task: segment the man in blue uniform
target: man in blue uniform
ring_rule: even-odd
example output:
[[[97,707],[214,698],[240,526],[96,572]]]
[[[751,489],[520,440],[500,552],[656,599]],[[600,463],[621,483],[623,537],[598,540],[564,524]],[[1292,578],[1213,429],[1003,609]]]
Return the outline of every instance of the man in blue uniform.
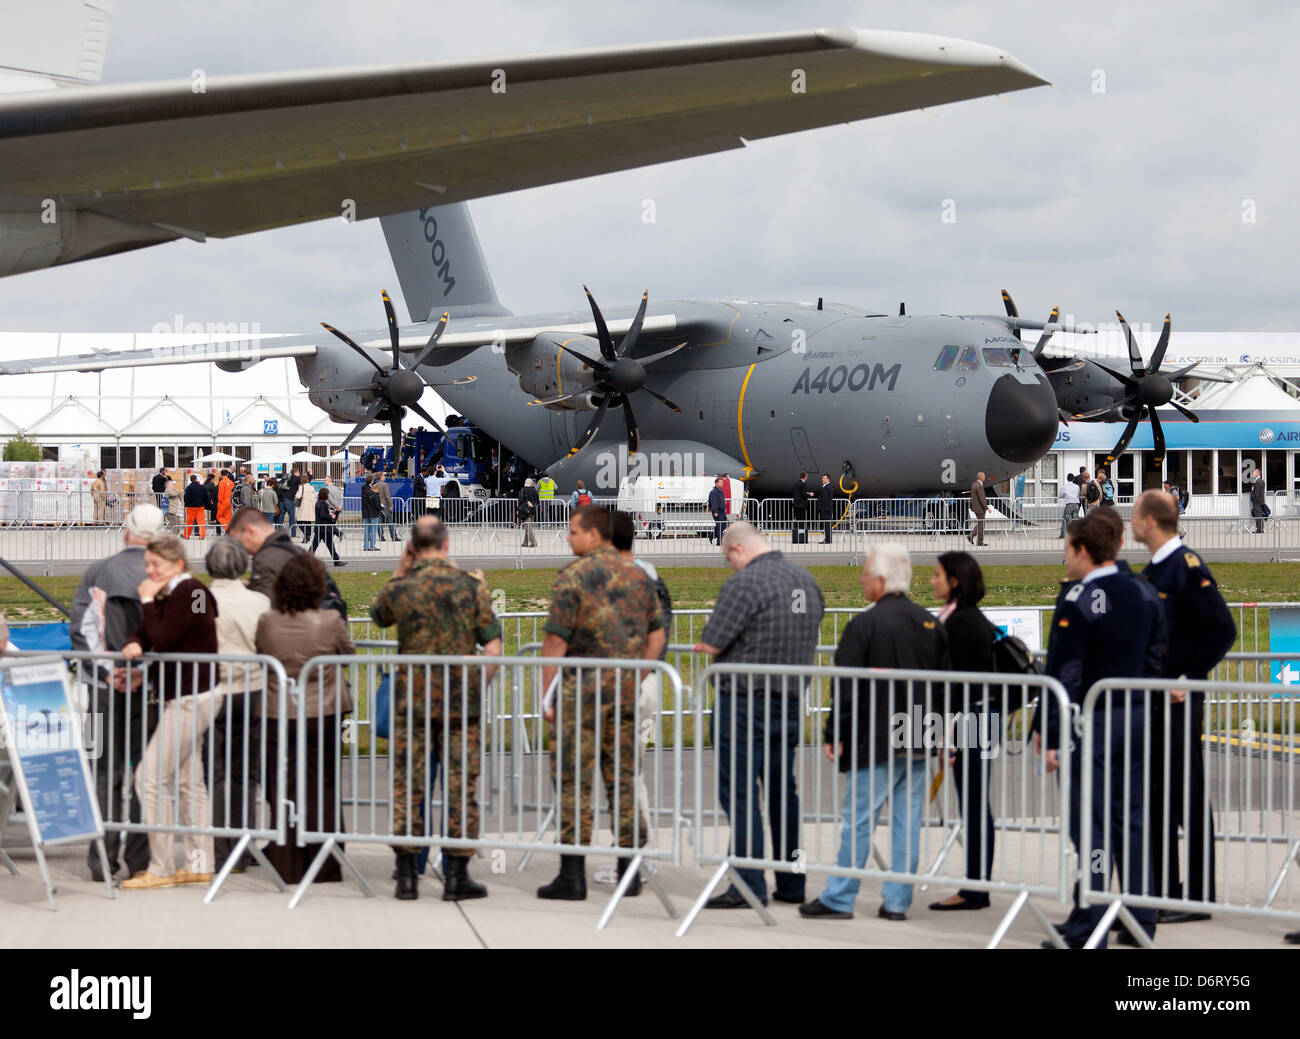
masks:
[[[1072,702],[1081,705],[1092,684],[1103,679],[1154,677],[1160,675],[1164,649],[1162,616],[1156,594],[1141,580],[1115,565],[1123,528],[1113,510],[1100,509],[1067,526],[1066,560],[1067,576],[1076,583],[1065,591],[1052,619],[1046,671],[1064,686]],[[1143,871],[1143,760],[1145,705],[1142,692],[1126,693],[1116,691],[1097,704],[1091,761],[1083,761],[1081,740],[1072,756],[1071,834],[1091,890],[1108,891],[1114,854],[1123,889],[1133,894],[1151,891],[1150,870]],[[1081,949],[1100,922],[1105,905],[1080,906],[1077,901],[1064,927],[1066,945]],[[1035,745],[1044,749],[1048,771],[1057,769],[1059,723],[1047,699],[1035,718]],[[1093,792],[1089,848],[1083,847],[1081,811],[1084,769],[1089,769]],[[1133,915],[1149,936],[1155,934],[1155,910],[1132,908]]]
[[[1205,694],[1174,691],[1169,696],[1168,715],[1158,698],[1151,704],[1150,721],[1152,763],[1150,820],[1154,891],[1157,895],[1211,902],[1215,896],[1213,823],[1206,785],[1202,738]],[[1166,619],[1169,647],[1161,677],[1203,680],[1235,642],[1236,624],[1210,572],[1198,556],[1186,548],[1177,534],[1178,510],[1175,499],[1159,490],[1143,492],[1135,504],[1132,519],[1133,534],[1153,555],[1143,574],[1157,591]],[[1208,913],[1161,909],[1157,918],[1162,924],[1208,919]],[[1180,823],[1185,837],[1188,888],[1185,893],[1180,876],[1178,833]]]
[[[707,506],[714,523],[714,531],[710,541],[721,546],[723,534],[727,526],[727,513],[726,498],[723,488],[723,477],[717,477],[714,482],[714,487],[709,491]]]

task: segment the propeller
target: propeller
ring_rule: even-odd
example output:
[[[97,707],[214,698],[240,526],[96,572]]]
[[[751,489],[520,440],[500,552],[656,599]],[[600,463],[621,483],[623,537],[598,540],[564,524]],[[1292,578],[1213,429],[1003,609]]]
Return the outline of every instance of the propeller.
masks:
[[[643,323],[649,295],[643,292],[636,316],[616,350],[603,315],[586,285],[583,289],[592,310],[601,357],[594,358],[566,346],[559,347],[591,368],[597,377],[591,387],[549,400],[531,402],[540,405],[553,405],[587,393],[599,395],[602,399],[592,419],[567,456],[575,456],[594,439],[608,411],[615,405],[621,405],[626,430],[629,453],[635,453],[639,446],[639,431],[630,398],[637,391],[645,392],[677,414],[681,413],[680,407],[664,396],[645,386],[646,367],[675,353],[687,345],[687,341],[639,360],[630,356],[637,343]]]
[[[1041,328],[1041,334],[1031,352],[1034,359],[1044,371],[1050,374],[1057,374],[1082,368],[1084,363],[1070,358],[1047,358],[1044,354],[1045,348],[1059,326],[1060,307],[1054,305],[1047,321]],[[1008,291],[1003,289],[1001,293],[1007,316],[1015,320],[1008,324],[1017,341],[1022,341],[1021,332],[1022,324],[1018,322],[1019,316],[1018,310]]]
[[[375,374],[367,386],[331,388],[336,391],[374,392],[378,398],[368,409],[365,415],[340,445],[340,452],[387,408],[392,438],[394,461],[400,456],[402,434],[401,421],[404,408],[409,408],[424,419],[436,430],[445,435],[445,430],[419,403],[426,387],[462,385],[475,380],[473,376],[442,383],[428,384],[416,369],[431,356],[448,323],[449,314],[444,312],[427,342],[413,362],[403,366],[399,346],[399,326],[391,299],[387,291],[382,291],[392,354],[392,365],[382,365],[368,352],[343,332],[325,322],[321,325],[368,362],[375,370]]]
[[[1126,374],[1094,361],[1097,366],[1121,383],[1126,391],[1125,398],[1110,407],[1070,416],[1077,419],[1095,418],[1111,412],[1130,413],[1128,422],[1119,440],[1107,456],[1106,462],[1108,466],[1126,450],[1142,418],[1147,416],[1151,427],[1154,447],[1153,462],[1158,465],[1164,460],[1166,448],[1164,433],[1156,410],[1160,406],[1171,405],[1193,422],[1199,422],[1199,415],[1173,401],[1173,383],[1197,367],[1197,361],[1173,372],[1162,372],[1161,367],[1171,335],[1171,316],[1166,314],[1163,327],[1149,363],[1144,361],[1129,325],[1118,309],[1116,315],[1125,334],[1130,363],[1130,373]]]

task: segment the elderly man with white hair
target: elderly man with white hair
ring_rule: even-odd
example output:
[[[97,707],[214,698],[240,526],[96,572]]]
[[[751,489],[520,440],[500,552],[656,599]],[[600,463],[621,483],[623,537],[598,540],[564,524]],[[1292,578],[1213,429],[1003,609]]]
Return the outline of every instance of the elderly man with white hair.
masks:
[[[800,735],[802,682],[782,675],[747,674],[730,676],[723,674],[716,680],[714,708],[714,746],[718,769],[718,798],[731,823],[731,854],[738,858],[763,858],[762,808],[765,800],[775,860],[798,861],[802,844],[794,756]],[[740,521],[721,533],[722,552],[736,573],[724,583],[696,650],[713,655],[719,664],[813,665],[824,607],[823,595],[810,573],[774,550],[752,524]],[[795,870],[776,872],[776,900],[801,905],[805,898],[805,873]],[[735,872],[759,900],[767,904],[764,870],[737,867]],[[735,886],[706,903],[712,909],[740,908],[748,903]]]
[[[836,679],[832,712],[825,725],[825,752],[846,776],[838,866],[863,869],[871,849],[872,835],[882,804],[891,801],[891,871],[915,872],[918,864],[921,815],[925,799],[926,751],[913,727],[899,722],[911,718],[914,704],[923,712],[942,709],[942,688],[931,690],[927,682],[868,679]],[[872,546],[860,578],[868,606],[847,625],[836,652],[835,666],[850,668],[898,668],[930,671],[951,669],[945,629],[928,611],[908,599],[912,569],[906,549],[895,542]],[[813,918],[850,919],[860,880],[833,874],[820,898],[799,908],[802,916]],[[878,915],[888,920],[903,920],[912,900],[913,885],[887,881]],[[901,732],[912,738],[897,739]]]
[[[519,494],[517,509],[518,518],[524,533],[522,547],[537,547],[533,522],[537,515],[539,507],[539,493],[533,480],[529,478],[524,481],[524,485]]]

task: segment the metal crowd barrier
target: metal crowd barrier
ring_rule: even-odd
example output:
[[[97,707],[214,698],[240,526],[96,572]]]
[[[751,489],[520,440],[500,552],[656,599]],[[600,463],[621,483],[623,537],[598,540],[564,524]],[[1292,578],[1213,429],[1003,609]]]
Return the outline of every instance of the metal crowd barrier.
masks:
[[[374,687],[361,674],[383,668],[417,693],[402,705],[393,689],[387,761],[373,739],[366,754],[327,718],[299,715],[296,728],[297,844],[314,850],[314,859],[289,905],[297,906],[326,860],[332,855],[368,896],[374,894],[343,850],[343,841],[406,847],[534,852],[541,850],[580,855],[623,853],[632,860],[597,926],[605,927],[635,875],[643,876],[671,916],[676,910],[645,862],[651,859],[680,864],[680,844],[675,823],[667,840],[661,840],[655,819],[681,817],[681,686],[675,670],[659,662],[514,656],[437,657],[388,654],[313,658],[301,670],[298,687],[332,686],[336,699],[345,688]],[[443,798],[431,804],[427,828],[416,776],[422,752],[408,749],[436,746],[445,784]],[[470,790],[503,754],[511,760],[510,798],[478,797],[481,833],[473,834],[475,793]],[[607,807],[589,793],[591,830],[586,830],[585,816],[563,791],[592,789],[592,768],[601,774]],[[664,698],[677,705],[669,719],[652,718],[651,691],[641,683],[655,675]],[[560,685],[549,701],[555,722],[544,724],[543,671],[557,669]],[[458,712],[434,705],[433,681],[460,699]],[[606,819],[621,830],[616,846],[598,842]],[[308,743],[313,743],[318,770],[308,771]],[[427,762],[426,785],[432,789],[432,765]],[[556,782],[562,794],[546,805]],[[653,734],[653,750],[643,747]]]
[[[109,859],[116,860],[118,843],[134,844],[129,835],[143,834],[185,837],[187,871],[215,875],[203,901],[211,902],[245,853],[256,859],[281,891],[289,890],[255,841],[285,842],[286,806],[290,796],[285,757],[276,750],[287,745],[288,684],[282,664],[273,657],[212,654],[152,654],[129,664],[120,653],[30,651],[13,655],[32,657],[61,657],[67,662],[85,720],[81,728],[110,849]],[[205,678],[211,692],[190,697],[177,694],[185,671],[190,679]],[[146,819],[149,797],[157,797],[156,819]],[[169,863],[174,865],[174,851],[168,843]]]
[[[717,866],[677,933],[685,934],[725,876],[768,925],[776,924],[752,886],[765,884],[762,871],[776,871],[778,895],[793,900],[806,893],[806,874],[826,875],[838,901],[851,903],[860,880],[879,880],[895,886],[885,894],[910,903],[912,884],[950,883],[976,893],[1004,892],[1016,896],[988,944],[994,948],[1026,905],[1055,944],[1061,941],[1035,898],[1063,900],[1073,879],[1061,834],[1069,829],[1069,707],[1063,687],[1043,676],[999,676],[992,686],[987,675],[946,672],[725,664],[708,666],[696,679],[691,723],[694,836],[697,864]],[[1054,718],[1064,768],[1059,799],[1047,773],[1033,770],[1034,754],[1025,752],[1030,720],[1022,703],[1044,695],[1056,699]],[[823,713],[810,716],[800,705],[809,701],[825,706],[849,763],[845,781],[823,751]],[[956,784],[949,804],[955,812],[937,829],[920,825],[945,782]],[[891,820],[891,853],[888,858],[873,847],[874,818],[887,806]],[[711,740],[705,741],[704,705],[711,682],[717,689]],[[716,802],[731,822],[730,840],[724,842],[722,825],[705,825]],[[952,864],[948,853],[958,839],[965,841],[968,862]],[[765,855],[761,830],[764,808],[773,843],[772,855]],[[864,758],[856,740],[847,737],[861,728],[870,736]],[[883,761],[876,751],[882,740],[897,751]],[[858,704],[881,705],[865,718]],[[836,819],[846,819],[837,846]]]
[[[1080,797],[1080,906],[1093,908],[1088,921],[1095,924],[1084,947],[1100,945],[1116,916],[1142,947],[1153,944],[1143,924],[1154,924],[1156,910],[1168,909],[1300,922],[1300,764],[1300,735],[1295,694],[1276,685],[1122,679],[1099,682],[1086,695],[1081,716]],[[1179,689],[1187,695],[1180,707],[1166,694]],[[1112,883],[1112,871],[1119,874],[1117,889]]]

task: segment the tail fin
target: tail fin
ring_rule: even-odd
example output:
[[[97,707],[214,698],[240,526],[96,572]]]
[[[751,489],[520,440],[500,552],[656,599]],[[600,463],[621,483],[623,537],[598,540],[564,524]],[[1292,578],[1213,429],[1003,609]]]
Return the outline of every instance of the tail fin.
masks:
[[[434,314],[449,311],[455,316],[505,316],[511,313],[499,302],[466,205],[462,202],[383,217],[380,221],[412,321],[424,321]]]
[[[114,0],[40,0],[36,2],[3,5],[0,15],[4,30],[0,37],[0,93],[48,90],[63,86],[91,86],[101,79]]]

